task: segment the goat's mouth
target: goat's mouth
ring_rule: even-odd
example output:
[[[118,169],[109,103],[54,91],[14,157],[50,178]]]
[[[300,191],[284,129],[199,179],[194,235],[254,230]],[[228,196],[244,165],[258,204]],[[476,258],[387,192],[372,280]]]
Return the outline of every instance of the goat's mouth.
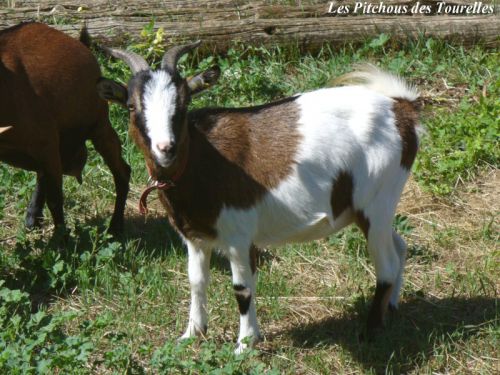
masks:
[[[166,157],[167,156],[157,157],[156,156],[155,161],[158,167],[162,169],[168,169],[174,165],[176,161],[177,157],[177,155],[172,155],[174,156]]]

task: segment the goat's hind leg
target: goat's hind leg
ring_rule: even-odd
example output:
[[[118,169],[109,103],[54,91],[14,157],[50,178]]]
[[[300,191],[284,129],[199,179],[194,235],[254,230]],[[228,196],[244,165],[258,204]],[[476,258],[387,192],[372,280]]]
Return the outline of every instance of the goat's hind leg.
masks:
[[[107,119],[103,123],[99,123],[91,135],[91,140],[97,151],[103,158],[112,173],[114,180],[116,192],[115,206],[110,225],[110,231],[115,234],[123,232],[124,222],[124,213],[127,196],[129,190],[130,168],[128,164],[123,159],[121,155],[121,145],[118,136]]]
[[[393,231],[392,236],[395,248],[397,253],[399,257],[399,271],[396,280],[395,284],[392,290],[389,302],[389,310],[393,311],[397,309],[400,296],[401,286],[402,288],[404,268],[406,263],[407,245],[406,243],[396,231]]]
[[[367,323],[367,333],[369,337],[373,335],[375,330],[383,327],[385,314],[388,308],[389,302],[395,287],[400,288],[398,276],[402,273],[401,266],[401,259],[396,249],[393,237],[393,232],[391,226],[391,220],[376,217],[372,215],[367,217],[362,213],[358,212],[358,224],[363,230],[367,238],[369,255],[374,265],[376,273],[376,286],[375,295],[369,313]]]
[[[63,207],[63,181],[61,157],[59,151],[59,137],[54,137],[50,143],[46,144],[44,155],[44,159],[41,163],[40,173],[43,173],[43,182],[45,189],[46,202],[52,216],[56,230],[64,232],[65,230],[65,225]]]
[[[41,227],[43,220],[43,211],[46,200],[46,185],[43,173],[39,172],[37,174],[37,183],[26,212],[25,225],[28,230]]]

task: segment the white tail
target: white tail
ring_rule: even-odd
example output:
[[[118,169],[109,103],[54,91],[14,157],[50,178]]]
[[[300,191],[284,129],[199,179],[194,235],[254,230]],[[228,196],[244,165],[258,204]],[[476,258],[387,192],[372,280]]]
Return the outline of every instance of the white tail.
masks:
[[[357,83],[367,87],[388,97],[405,99],[413,102],[417,100],[420,95],[416,87],[409,84],[402,78],[390,73],[384,71],[370,64],[365,64],[355,71],[344,75],[334,80],[334,83],[338,84]]]

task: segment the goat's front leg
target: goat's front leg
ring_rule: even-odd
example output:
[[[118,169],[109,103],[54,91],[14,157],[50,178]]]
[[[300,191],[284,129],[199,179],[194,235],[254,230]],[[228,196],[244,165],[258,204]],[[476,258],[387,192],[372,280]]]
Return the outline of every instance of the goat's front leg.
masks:
[[[207,330],[208,317],[207,310],[207,290],[210,279],[210,267],[211,249],[204,249],[195,247],[193,243],[187,241],[188,255],[188,273],[191,289],[191,302],[188,326],[185,332],[180,339],[184,339],[196,336],[205,335]]]
[[[234,292],[237,301],[240,314],[240,328],[236,353],[239,354],[249,346],[252,346],[261,340],[256,314],[255,300],[256,282],[256,272],[255,261],[256,249],[253,245],[249,247],[231,247],[229,250],[229,257],[231,266]]]

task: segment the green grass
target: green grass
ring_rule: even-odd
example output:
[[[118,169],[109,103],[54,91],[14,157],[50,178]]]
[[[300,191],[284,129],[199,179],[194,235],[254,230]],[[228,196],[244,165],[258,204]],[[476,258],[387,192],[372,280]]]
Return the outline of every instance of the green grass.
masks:
[[[333,78],[352,69],[353,64],[369,61],[403,76],[421,88],[425,104],[422,121],[426,129],[413,177],[394,224],[411,245],[400,312],[389,318],[387,328],[374,343],[357,341],[374,292],[374,278],[361,233],[353,227],[321,241],[265,250],[259,269],[257,312],[266,341],[242,356],[232,355],[238,328],[238,317],[227,260],[219,256],[213,257],[210,293],[210,324],[208,338],[181,344],[175,342],[185,327],[189,301],[185,251],[176,235],[171,231],[157,201],[152,202],[153,214],[146,220],[137,214],[136,203],[147,176],[140,154],[128,138],[126,111],[112,105],[111,119],[122,140],[124,156],[133,169],[125,236],[116,242],[104,232],[114,201],[112,177],[95,152],[91,151],[82,187],[69,177],[65,179],[65,213],[73,235],[63,246],[50,239],[51,228],[27,234],[23,228],[23,214],[35,182],[33,174],[0,165],[0,373],[253,373],[474,373],[493,374],[498,367],[499,328],[498,323],[498,188],[500,80],[499,52],[478,47],[467,48],[422,38],[401,46],[384,35],[361,46],[331,50],[327,46],[316,56],[302,55],[293,47],[266,49],[236,45],[223,56],[192,56],[180,61],[186,76],[218,63],[223,73],[217,86],[195,99],[192,106],[239,106],[263,103],[299,92],[329,85]],[[144,33],[144,43],[131,47],[157,63],[162,54],[162,35],[154,32],[152,24]],[[99,56],[105,76],[126,82],[130,73],[122,63]]]

